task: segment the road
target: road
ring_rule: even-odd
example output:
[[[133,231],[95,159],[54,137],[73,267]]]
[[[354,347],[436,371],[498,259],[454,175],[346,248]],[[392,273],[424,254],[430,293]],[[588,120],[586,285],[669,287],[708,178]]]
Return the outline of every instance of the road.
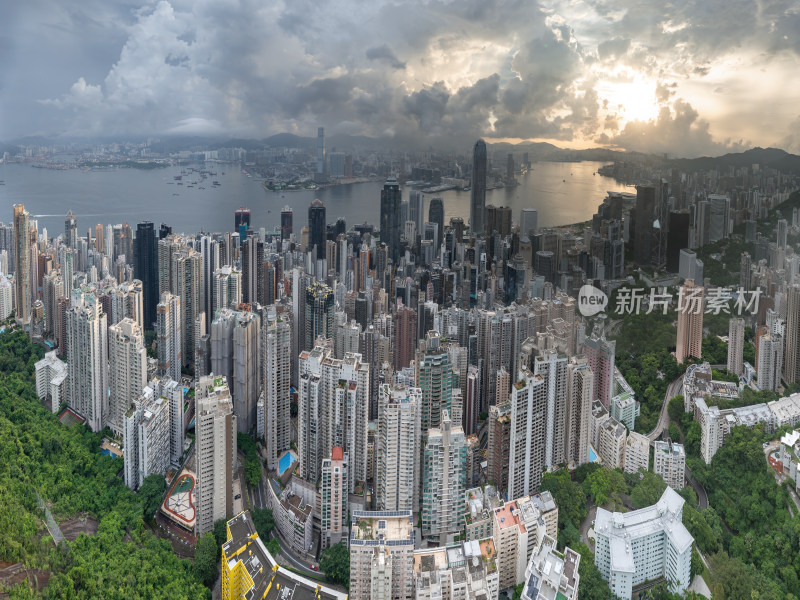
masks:
[[[583,543],[585,543],[590,550],[594,551],[594,540],[587,535],[592,526],[596,516],[597,506],[593,504],[588,507],[589,508],[587,516],[582,523],[580,527],[580,538]]]
[[[683,388],[683,375],[670,383],[667,388],[661,410],[658,423],[655,429],[650,432],[647,436],[651,444],[659,438],[663,430],[668,428],[669,421],[668,406],[669,400],[681,393]]]
[[[315,571],[309,567],[309,563],[301,560],[294,556],[290,548],[278,534],[276,530],[273,530],[270,535],[275,539],[277,539],[281,549],[280,557],[288,560],[294,568],[300,571],[304,574],[315,576],[324,577],[324,573],[320,571]]]
[[[708,507],[708,497],[702,485],[693,478],[688,466],[685,466],[685,479],[696,493],[698,500],[699,509],[704,509]]]

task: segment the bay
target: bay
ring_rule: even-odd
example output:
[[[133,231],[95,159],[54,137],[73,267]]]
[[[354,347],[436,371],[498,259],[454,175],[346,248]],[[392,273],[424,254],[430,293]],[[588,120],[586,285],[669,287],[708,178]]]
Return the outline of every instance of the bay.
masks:
[[[11,222],[13,204],[22,203],[38,221],[39,228],[46,227],[51,237],[64,231],[64,216],[70,209],[76,215],[80,235],[97,224],[130,223],[134,230],[137,222],[145,220],[171,225],[175,232],[193,233],[201,231],[220,232],[234,230],[234,211],[241,206],[251,209],[251,227],[272,229],[280,225],[280,210],[288,205],[295,211],[294,228],[298,233],[307,220],[307,209],[314,197],[321,199],[327,208],[328,223],[342,216],[349,226],[367,221],[377,226],[380,212],[380,191],[384,182],[375,181],[293,192],[268,192],[256,177],[248,177],[235,165],[209,164],[203,167],[217,174],[188,188],[190,183],[201,179],[196,173],[184,175],[181,187],[173,178],[183,170],[178,166],[152,170],[120,169],[106,171],[52,170],[12,163],[0,165],[0,221]],[[487,204],[511,207],[514,221],[518,222],[521,208],[536,207],[540,227],[564,225],[589,220],[608,191],[634,191],[610,179],[595,173],[604,162],[536,162],[527,173],[517,175],[520,185],[487,191]],[[469,220],[470,191],[451,190],[436,194],[426,194],[426,216],[430,197],[440,196],[444,199],[446,224],[454,215]],[[403,199],[407,199],[411,187],[403,188]],[[221,184],[214,187],[213,179]]]

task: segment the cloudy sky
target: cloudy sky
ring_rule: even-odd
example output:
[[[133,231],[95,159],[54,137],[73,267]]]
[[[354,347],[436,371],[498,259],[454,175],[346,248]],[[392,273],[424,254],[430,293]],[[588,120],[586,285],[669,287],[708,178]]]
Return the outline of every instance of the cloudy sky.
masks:
[[[211,134],[259,137],[283,131],[312,136],[320,124],[329,132],[419,140],[426,145],[466,144],[480,135],[494,140],[538,140],[566,147],[604,146],[688,156],[720,153],[760,144],[800,152],[800,9],[797,0],[541,0],[432,0],[413,2],[370,0],[28,0],[0,6],[0,140],[34,134],[74,136],[146,134]]]

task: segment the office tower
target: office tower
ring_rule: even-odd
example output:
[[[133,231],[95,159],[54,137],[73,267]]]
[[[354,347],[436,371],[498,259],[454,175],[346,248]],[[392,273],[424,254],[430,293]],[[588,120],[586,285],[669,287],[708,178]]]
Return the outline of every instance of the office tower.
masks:
[[[401,192],[397,180],[391,176],[385,183],[381,191],[380,204],[380,241],[387,246],[389,259],[396,266],[401,255],[401,232],[402,226],[400,219]]]
[[[242,301],[248,304],[255,305],[256,303],[264,304],[264,282],[263,278],[264,272],[264,244],[258,240],[254,235],[242,240],[241,249],[242,281]]]
[[[251,222],[251,212],[249,208],[240,208],[235,211],[235,223],[234,232],[239,233],[240,239],[244,240],[247,237]]]
[[[584,352],[593,375],[594,381],[593,385],[594,393],[594,400],[599,400],[608,409],[613,395],[616,341],[605,339],[604,324],[602,319],[593,329],[592,334],[585,339]]]
[[[498,232],[502,239],[511,234],[511,222],[512,220],[510,207],[505,206],[495,206],[491,204],[485,207],[485,220],[484,225],[487,236]]]
[[[227,309],[221,309],[212,323],[211,334],[211,372],[225,377],[232,396],[239,432],[248,433],[256,427],[257,420],[256,407],[259,396],[261,375],[259,371],[260,363],[260,319],[255,313],[244,311],[238,312]]]
[[[408,220],[415,222],[416,231],[418,232],[422,231],[425,220],[424,205],[424,194],[419,191],[413,190],[409,192],[409,216]]]
[[[121,432],[123,439],[124,477],[125,484],[134,491],[140,487],[147,476],[151,474],[165,475],[170,465],[170,403],[149,386],[143,388],[137,397],[130,401],[121,417]]]
[[[658,440],[654,442],[654,452],[653,469],[654,473],[661,476],[670,488],[676,491],[680,491],[685,485],[685,468],[686,456],[682,444],[672,442],[671,440],[663,441]]]
[[[784,248],[787,246],[788,224],[787,219],[779,219],[777,224],[777,228],[776,232],[777,236],[777,244],[778,248]]]
[[[350,600],[412,600],[415,596],[413,575],[415,538],[413,514],[409,509],[399,511],[353,511],[349,542],[350,554]]]
[[[440,426],[428,429],[423,458],[422,501],[421,513],[423,537],[445,546],[448,535],[459,533],[463,524],[466,482],[467,452],[466,439],[462,428],[451,421],[448,411],[443,410]]]
[[[312,281],[305,289],[305,297],[304,318],[305,322],[304,333],[305,350],[313,348],[318,337],[332,338],[334,334],[334,325],[335,299],[333,291],[329,286]]]
[[[440,335],[438,331],[432,330],[427,333],[424,348],[417,356],[416,366],[417,370],[416,379],[421,390],[420,425],[423,436],[432,428],[439,426],[443,411],[453,414],[452,399],[452,392],[454,385],[454,374],[453,367],[448,350],[440,344]],[[461,407],[458,407],[456,423],[461,425]]]
[[[784,337],[778,333],[766,332],[756,338],[756,366],[758,387],[762,390],[771,390],[777,392],[781,382],[782,374],[784,370]]]
[[[70,306],[66,314],[66,340],[68,361],[68,399],[70,406],[87,419],[87,425],[94,431],[99,431],[107,424],[108,406],[108,390],[107,367],[108,363],[107,318],[95,294],[74,290],[71,296]]]
[[[308,222],[309,238],[307,251],[312,251],[316,246],[316,254],[313,255],[315,259],[325,259],[326,243],[326,208],[320,199],[314,199],[308,209]]]
[[[330,458],[323,460],[321,469],[320,496],[320,516],[321,544],[322,548],[327,548],[342,541],[343,537],[347,535],[348,522],[348,495],[350,488],[348,484],[348,456],[341,447],[334,447],[331,452]]]
[[[157,241],[155,235],[155,230],[152,222],[146,221],[137,224],[136,236],[134,243],[134,277],[142,282],[143,323],[146,330],[151,330],[156,322],[156,309],[159,299],[157,252]]]
[[[545,471],[548,451],[548,428],[550,417],[548,409],[548,384],[542,376],[537,377],[526,369],[519,372],[519,381],[513,384],[511,392],[510,441],[508,471],[508,498],[517,498],[528,495],[538,490],[542,475]]]
[[[421,438],[420,421],[421,389],[399,385],[390,386],[386,384],[381,386],[378,411],[378,419],[376,504],[379,510],[393,511],[410,510],[417,510],[419,498],[420,458]]]
[[[133,401],[139,397],[147,383],[147,359],[145,350],[143,333],[139,325],[133,319],[126,318],[108,328],[109,358],[110,407],[107,423],[117,435],[122,433],[124,415]]]
[[[693,279],[687,279],[684,284],[679,290],[677,335],[676,346],[676,359],[679,365],[688,357],[701,358],[704,305],[704,287],[695,285]]]
[[[800,381],[800,282],[787,286],[787,304],[785,338],[786,345],[784,358],[783,375],[783,379],[787,384],[791,384]]]
[[[196,513],[195,534],[198,538],[208,531],[213,531],[214,524],[217,520],[231,517],[233,509],[232,479],[236,454],[236,419],[228,386],[224,377],[216,376],[205,376],[198,380],[195,390],[196,466],[197,477],[196,486]]]
[[[77,223],[74,215],[70,209],[65,218],[65,230],[64,241],[67,247],[75,249],[77,246],[78,237],[77,228]]]
[[[13,209],[14,247],[14,277],[15,297],[14,301],[15,313],[15,318],[18,323],[26,324],[30,321],[31,299],[31,283],[29,219],[29,214],[22,204],[14,204]]]
[[[518,252],[512,259],[507,262],[504,282],[505,284],[505,302],[508,306],[519,299],[524,299],[527,288],[526,282],[527,268],[526,262]]]
[[[539,250],[534,254],[534,272],[537,274],[542,276],[546,282],[552,283],[555,279],[557,271],[556,258],[552,251]]]
[[[290,430],[291,380],[292,344],[290,323],[279,316],[265,316],[265,322],[262,330],[263,352],[264,412],[264,433],[267,467],[272,470],[278,470],[278,458],[283,451],[289,448],[291,441]]]
[[[289,241],[293,232],[293,209],[286,205],[281,212],[281,241]]]
[[[520,238],[530,237],[538,231],[538,213],[536,208],[524,208],[521,210],[520,221]]]
[[[712,243],[724,238],[728,238],[730,215],[730,200],[727,196],[715,195],[708,195],[707,199],[709,206],[709,215],[710,219],[708,229],[709,233],[708,237],[708,241]]]
[[[692,547],[694,540],[682,523],[683,498],[671,488],[667,487],[658,502],[654,505],[626,513],[611,512],[598,507],[595,522],[595,563],[603,579],[609,582],[610,591],[615,597],[625,600],[632,599],[632,588],[645,582],[663,578],[667,583],[670,592],[682,596],[690,583],[690,568]]]
[[[667,243],[666,270],[671,273],[678,273],[680,264],[680,250],[690,247],[690,216],[689,212],[685,210],[679,211],[671,211],[669,214],[669,229],[667,237]]]
[[[578,466],[589,461],[589,444],[592,419],[591,410],[592,402],[595,396],[594,389],[594,375],[586,359],[571,359],[567,367],[567,379],[568,383],[567,394],[566,427],[566,460],[568,464]]]
[[[521,600],[547,600],[554,598],[561,600],[577,600],[580,581],[579,568],[581,555],[566,546],[562,552],[557,551],[556,540],[547,534],[537,546],[528,563],[523,579],[525,583],[521,595]]]
[[[437,253],[441,243],[444,230],[444,222],[445,216],[443,200],[441,197],[435,197],[430,200],[428,215],[428,222],[433,223],[437,225],[437,232],[434,246]]]
[[[156,328],[158,357],[158,373],[162,376],[167,376],[176,381],[180,381],[181,377],[182,357],[182,326],[183,322],[180,297],[174,295],[168,292],[161,294],[161,301],[156,308],[157,320]]]
[[[656,198],[656,188],[649,185],[647,186],[637,186],[637,196],[635,208],[635,219],[633,224],[635,229],[633,256],[635,262],[641,265],[649,265],[651,262],[652,240],[653,227]]]
[[[727,369],[729,373],[735,374],[741,376],[743,373],[743,355],[744,333],[745,326],[744,319],[740,318],[730,318],[729,323]]]
[[[487,148],[484,140],[480,139],[475,143],[473,152],[472,177],[470,211],[470,230],[473,235],[479,236],[484,234],[486,197],[487,173]]]

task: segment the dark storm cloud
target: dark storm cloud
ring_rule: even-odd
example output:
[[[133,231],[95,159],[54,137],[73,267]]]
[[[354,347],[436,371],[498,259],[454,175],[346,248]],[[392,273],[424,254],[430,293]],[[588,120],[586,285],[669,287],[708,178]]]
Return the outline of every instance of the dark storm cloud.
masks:
[[[353,134],[415,140],[423,144],[459,142],[477,137],[546,138],[568,141],[603,139],[621,147],[676,152],[687,151],[682,136],[704,148],[729,147],[717,137],[736,137],[735,132],[717,131],[682,97],[681,82],[714,76],[718,57],[745,49],[757,53],[769,65],[770,56],[798,52],[799,12],[790,0],[757,3],[695,0],[677,5],[626,0],[588,0],[577,8],[571,0],[543,6],[529,0],[434,0],[403,3],[348,0],[337,4],[306,0],[160,0],[147,2],[87,0],[71,7],[55,0],[10,5],[0,28],[0,104],[0,139],[33,132],[78,135],[181,132],[260,136],[285,130],[310,135],[318,125]],[[630,70],[657,82],[655,97],[663,112],[651,123],[626,123],[607,108],[617,104],[598,92],[600,83],[631,78]]]

